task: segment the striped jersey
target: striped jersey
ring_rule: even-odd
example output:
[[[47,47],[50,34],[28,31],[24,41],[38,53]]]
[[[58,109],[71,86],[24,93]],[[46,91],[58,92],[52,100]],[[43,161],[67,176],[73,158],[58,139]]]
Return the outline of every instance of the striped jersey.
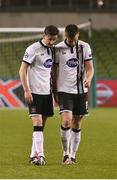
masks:
[[[53,62],[52,56],[52,52],[50,48],[48,47],[40,40],[39,42],[36,42],[31,45],[26,49],[23,59],[24,62],[29,64],[30,66],[28,67],[27,74],[27,82],[30,89],[32,93],[44,95],[46,95],[50,94],[50,89],[51,89],[50,85],[51,73],[51,69]]]
[[[85,66],[84,62],[87,61],[92,60],[92,53],[89,44],[83,41],[79,40],[76,46],[72,47],[69,45],[68,45],[66,41],[63,41],[56,45],[56,54],[55,63],[58,63],[59,65],[58,84],[58,92],[63,92],[75,94],[79,93],[80,94],[87,92],[88,90],[84,85],[84,83],[83,83],[86,77]]]

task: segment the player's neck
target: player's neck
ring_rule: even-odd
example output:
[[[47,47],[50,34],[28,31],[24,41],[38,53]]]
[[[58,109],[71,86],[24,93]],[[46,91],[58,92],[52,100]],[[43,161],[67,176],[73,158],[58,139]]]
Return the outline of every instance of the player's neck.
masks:
[[[74,43],[70,43],[67,38],[66,40],[65,38],[65,44],[70,47],[72,47],[77,46],[75,45],[79,42]]]

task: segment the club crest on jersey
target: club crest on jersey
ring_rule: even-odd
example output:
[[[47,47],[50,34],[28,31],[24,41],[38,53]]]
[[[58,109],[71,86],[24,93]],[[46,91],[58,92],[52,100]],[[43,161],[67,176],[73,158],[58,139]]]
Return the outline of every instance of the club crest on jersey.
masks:
[[[52,59],[47,59],[44,63],[44,67],[49,68],[51,68],[52,64]]]
[[[30,57],[29,56],[28,52],[25,52],[24,57],[26,58]]]
[[[79,64],[79,60],[75,58],[71,58],[73,59],[69,59],[66,63],[68,66],[72,68],[73,67],[77,67]]]
[[[92,54],[89,54],[89,57],[92,57]]]

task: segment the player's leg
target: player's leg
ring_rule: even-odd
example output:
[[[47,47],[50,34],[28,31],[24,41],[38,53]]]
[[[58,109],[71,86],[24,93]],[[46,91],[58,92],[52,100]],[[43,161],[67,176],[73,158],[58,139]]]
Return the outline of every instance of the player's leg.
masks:
[[[63,152],[63,162],[64,164],[68,164],[69,162],[69,145],[70,143],[71,129],[72,113],[73,112],[65,112],[61,113],[61,121],[62,119],[60,132],[61,138],[61,140]]]
[[[48,117],[53,116],[53,103],[52,94],[48,95],[40,95],[39,98],[38,102],[37,111],[39,115],[36,122],[36,119],[34,119],[33,124],[34,127],[38,126],[37,127],[37,128],[38,133],[37,131],[35,135],[36,137],[35,141],[35,145],[37,156],[37,160],[36,165],[45,165],[46,161],[45,163],[44,146],[43,148],[44,138],[43,133],[47,118]]]
[[[86,94],[82,94],[76,95],[74,97],[74,104],[73,113],[72,126],[71,137],[70,152],[71,162],[74,163],[75,163],[76,159],[76,154],[78,150],[80,144],[81,138],[81,128],[83,115],[84,116],[88,114],[88,109],[87,104],[88,106],[87,98],[87,94],[85,93]]]
[[[30,116],[32,120],[33,124],[33,134],[32,145],[30,157],[30,163],[35,163],[33,164],[41,165],[45,164],[44,153],[43,143],[44,141],[43,132],[45,124],[47,117],[46,119],[46,114],[42,115],[44,110],[42,110],[46,108],[44,107],[43,106],[45,100],[45,96],[38,95],[32,94],[33,96],[33,103],[29,104],[29,110]]]
[[[76,161],[76,154],[78,150],[80,144],[81,138],[81,129],[82,117],[78,116],[74,116],[72,122],[71,137],[70,149],[70,153],[71,163],[75,163]]]
[[[35,140],[36,132],[38,132],[38,125],[36,125],[36,122],[34,126],[33,124],[33,128],[32,141],[32,145],[30,157],[30,162],[32,160],[33,162],[33,160],[37,155],[36,149]],[[32,117],[32,119],[31,117],[32,121],[38,121],[36,119],[39,117]]]
[[[63,152],[63,164],[69,164],[69,146],[70,142],[71,130],[72,114],[72,100],[71,96],[67,93],[61,93],[63,92],[59,93],[59,104],[60,108],[61,120],[61,127],[60,131],[61,141]]]
[[[33,129],[32,142],[32,146],[31,150],[30,159],[33,160],[36,155],[37,155],[34,141],[34,133],[36,129],[35,125],[34,127],[33,125]],[[41,118],[43,119],[42,123],[43,121],[43,131],[44,129],[47,118],[45,117]],[[34,119],[34,118],[33,117],[33,119]],[[38,126],[38,125],[37,124],[37,126]]]
[[[32,141],[32,145],[30,157],[30,163],[34,161],[34,160],[37,155],[35,142],[34,137],[36,127],[34,126],[33,134]],[[42,125],[40,126],[43,126],[43,130],[44,132],[44,128],[46,123],[47,118],[46,117],[42,117]],[[43,139],[42,137],[41,143],[43,144]],[[42,144],[40,147],[42,147],[42,151],[43,149]],[[44,158],[44,154],[43,156],[40,157]],[[41,136],[43,137],[43,133]],[[35,121],[35,120],[34,119],[34,121]],[[37,126],[38,126],[38,125],[37,124]],[[38,128],[37,127],[37,129],[38,129]]]
[[[33,140],[32,145],[34,146],[35,154],[36,152],[35,156],[31,157],[32,163],[36,165],[45,165],[45,158],[43,144],[44,140],[43,133],[43,122],[42,115],[38,115],[36,116],[37,115],[31,117],[33,124]]]

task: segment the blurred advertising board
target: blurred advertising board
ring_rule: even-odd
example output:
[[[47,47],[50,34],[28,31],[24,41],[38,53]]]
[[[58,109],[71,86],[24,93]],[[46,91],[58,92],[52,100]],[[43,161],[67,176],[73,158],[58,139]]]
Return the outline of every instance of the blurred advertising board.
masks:
[[[102,107],[117,107],[117,80],[98,80],[96,84],[96,88],[97,98],[96,103],[97,101],[97,106]]]
[[[20,81],[16,79],[12,79],[4,80],[0,79],[0,108],[6,107],[13,108],[21,108],[26,106],[25,103],[23,89]],[[96,84],[96,92],[97,96],[96,101],[98,107],[117,107],[117,80],[98,80]]]

